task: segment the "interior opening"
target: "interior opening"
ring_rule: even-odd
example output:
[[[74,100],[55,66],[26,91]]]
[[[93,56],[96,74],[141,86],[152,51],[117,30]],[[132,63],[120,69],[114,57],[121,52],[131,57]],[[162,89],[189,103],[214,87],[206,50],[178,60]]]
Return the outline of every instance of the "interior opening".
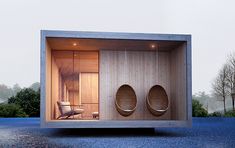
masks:
[[[71,119],[78,120],[98,120],[99,118],[98,108],[99,104],[98,93],[98,71],[99,73],[98,66],[98,51],[77,51],[71,50],[73,51],[52,50],[51,57],[52,55],[51,62],[51,76],[52,80],[51,81],[52,87],[51,91],[52,97],[52,107],[51,105],[52,113],[52,119],[61,120]]]
[[[88,120],[92,121],[97,120],[187,120],[186,77],[186,43],[181,41],[159,41],[110,39],[92,39],[72,38],[48,37],[46,43],[46,86],[46,97],[45,115],[47,120],[59,121],[74,120],[78,121],[83,120]],[[150,89],[156,85],[162,86],[168,99],[160,100],[149,98],[149,104],[146,103],[146,97]],[[126,95],[116,98],[117,90],[125,84],[131,86],[135,93],[134,99],[125,99],[128,94],[125,88],[122,92]],[[160,104],[167,105],[167,110],[159,116],[154,114],[149,110],[148,105],[156,106]],[[158,111],[166,109],[166,108],[152,108]]]

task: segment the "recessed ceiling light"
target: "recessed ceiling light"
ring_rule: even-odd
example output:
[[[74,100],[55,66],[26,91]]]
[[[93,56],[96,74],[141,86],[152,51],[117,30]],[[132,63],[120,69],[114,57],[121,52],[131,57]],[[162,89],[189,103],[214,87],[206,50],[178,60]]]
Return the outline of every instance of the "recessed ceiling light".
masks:
[[[77,46],[77,43],[75,42],[74,41],[73,46]]]
[[[150,46],[153,50],[156,46],[155,44],[151,44]]]

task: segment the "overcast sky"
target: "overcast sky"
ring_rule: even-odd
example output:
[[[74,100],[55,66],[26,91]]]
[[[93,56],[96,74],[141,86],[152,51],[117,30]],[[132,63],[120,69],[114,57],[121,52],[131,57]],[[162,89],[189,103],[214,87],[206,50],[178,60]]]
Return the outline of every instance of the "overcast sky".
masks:
[[[193,92],[204,91],[211,92],[211,83],[215,77],[219,69],[225,61],[228,54],[235,51],[235,1],[231,0],[171,0],[164,0],[160,1],[156,0],[131,0],[133,1],[124,0],[110,1],[100,0],[96,1],[92,0],[63,0],[0,0],[0,84],[4,83],[9,86],[17,83],[21,86],[26,87],[40,79],[40,29],[84,31],[132,32],[143,33],[169,33],[192,34],[193,78]]]

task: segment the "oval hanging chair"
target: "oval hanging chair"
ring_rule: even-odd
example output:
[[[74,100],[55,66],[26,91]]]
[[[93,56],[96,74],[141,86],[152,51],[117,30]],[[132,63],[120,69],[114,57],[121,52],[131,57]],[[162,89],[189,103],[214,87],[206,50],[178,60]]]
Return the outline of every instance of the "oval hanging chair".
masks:
[[[117,89],[115,104],[116,108],[120,115],[121,114],[123,116],[128,116],[132,114],[135,110],[137,105],[137,98],[133,88],[130,86],[125,84],[125,85],[120,86],[118,90]]]
[[[165,90],[162,86],[158,85],[156,85],[154,86],[150,89],[146,98],[146,102],[148,110],[155,116],[160,116],[162,115],[168,110],[169,104],[168,98]]]

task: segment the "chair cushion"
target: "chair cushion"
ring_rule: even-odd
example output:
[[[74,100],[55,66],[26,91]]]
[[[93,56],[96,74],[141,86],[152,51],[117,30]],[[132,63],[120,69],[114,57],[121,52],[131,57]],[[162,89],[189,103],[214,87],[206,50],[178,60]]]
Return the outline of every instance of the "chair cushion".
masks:
[[[92,115],[99,115],[99,113],[97,112],[92,112]]]
[[[60,103],[59,101],[62,113],[63,114],[65,114],[72,111],[71,109],[70,102],[66,101],[61,101]]]
[[[80,114],[84,112],[84,109],[78,108],[80,109],[75,109],[74,112]]]

